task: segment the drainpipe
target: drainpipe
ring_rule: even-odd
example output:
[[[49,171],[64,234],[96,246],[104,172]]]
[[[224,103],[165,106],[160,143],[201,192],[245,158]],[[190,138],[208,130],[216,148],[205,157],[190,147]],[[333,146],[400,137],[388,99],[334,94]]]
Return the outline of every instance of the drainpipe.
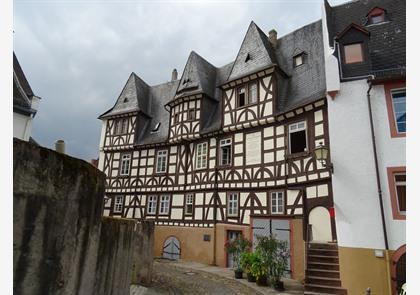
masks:
[[[377,154],[376,143],[374,129],[372,112],[371,101],[371,97],[370,93],[372,86],[372,79],[368,79],[369,89],[368,87],[367,96],[368,106],[370,123],[371,135],[373,150],[374,160],[375,164],[376,178],[378,194],[379,204],[380,202],[381,218],[383,231],[385,248],[387,250],[389,249],[387,233],[386,226],[384,211],[383,200],[381,186],[380,178],[378,161]]]

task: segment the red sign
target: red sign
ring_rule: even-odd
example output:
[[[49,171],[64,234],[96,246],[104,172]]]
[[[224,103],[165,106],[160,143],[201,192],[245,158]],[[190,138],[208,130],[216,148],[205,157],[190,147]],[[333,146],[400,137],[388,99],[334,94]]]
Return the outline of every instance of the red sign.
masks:
[[[330,207],[329,209],[329,213],[331,218],[335,218],[335,212],[334,207]]]

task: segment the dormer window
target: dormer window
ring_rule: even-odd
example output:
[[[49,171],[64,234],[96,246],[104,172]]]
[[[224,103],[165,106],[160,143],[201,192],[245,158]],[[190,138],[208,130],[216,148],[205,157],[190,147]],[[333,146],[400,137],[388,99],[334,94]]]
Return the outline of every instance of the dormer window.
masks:
[[[123,103],[127,103],[128,102],[128,98],[126,98],[128,97],[124,98]]]
[[[161,122],[158,122],[152,130],[151,133],[154,133],[158,131],[161,124]]]
[[[251,58],[250,54],[248,53],[245,59],[245,63],[249,61]]]
[[[377,24],[381,23],[385,21],[385,10],[381,8],[377,7],[375,7],[375,8],[371,10],[367,16],[368,18],[368,24]]]
[[[350,44],[344,45],[344,55],[345,63],[348,64],[360,63],[364,61],[363,48],[362,43],[353,43],[355,44]]]
[[[246,88],[244,87],[240,87],[238,90],[238,107],[242,107],[245,106],[246,102]]]
[[[299,54],[293,57],[293,66],[296,67],[297,67],[304,64],[304,53],[300,53],[302,54]]]
[[[195,120],[195,116],[196,112],[195,109],[189,109],[188,112],[187,118],[190,122],[191,121]]]

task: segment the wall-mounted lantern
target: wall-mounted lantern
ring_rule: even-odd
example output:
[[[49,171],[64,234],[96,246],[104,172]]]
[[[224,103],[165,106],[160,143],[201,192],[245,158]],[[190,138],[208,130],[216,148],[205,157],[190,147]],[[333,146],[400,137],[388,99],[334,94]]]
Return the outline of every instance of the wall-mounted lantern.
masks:
[[[320,143],[314,150],[316,160],[320,161],[323,167],[328,168],[333,174],[333,163],[327,164],[328,155],[329,151],[327,147],[322,144],[324,143]]]

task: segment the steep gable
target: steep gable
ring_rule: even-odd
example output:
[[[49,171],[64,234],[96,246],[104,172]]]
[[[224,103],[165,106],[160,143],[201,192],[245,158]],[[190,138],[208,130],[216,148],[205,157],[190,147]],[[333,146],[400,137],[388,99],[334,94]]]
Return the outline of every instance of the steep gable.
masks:
[[[277,61],[271,44],[267,37],[256,24],[252,21],[248,28],[247,32],[245,36],[228,78],[229,81],[240,77],[246,74],[277,63]]]

